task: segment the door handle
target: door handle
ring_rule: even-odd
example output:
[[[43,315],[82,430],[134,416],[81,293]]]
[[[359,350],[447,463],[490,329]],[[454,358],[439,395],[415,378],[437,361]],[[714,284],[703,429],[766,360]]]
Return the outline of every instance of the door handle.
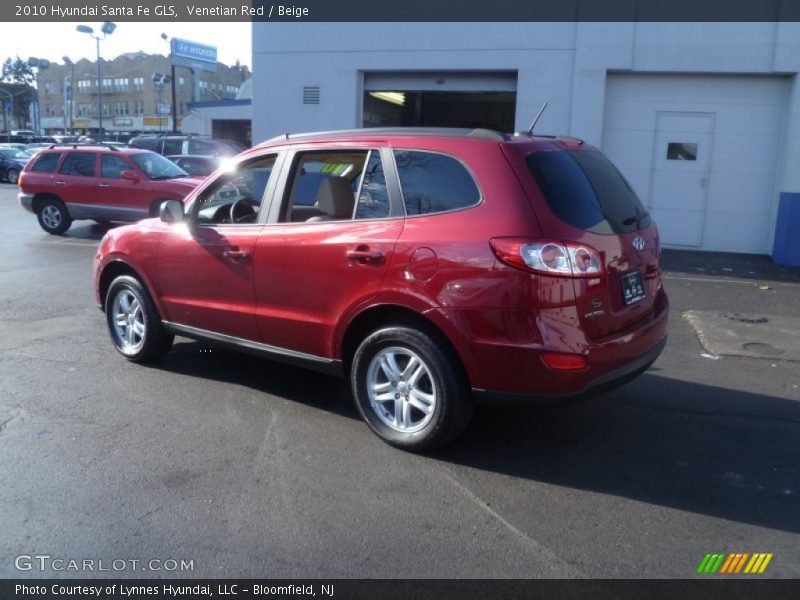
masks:
[[[234,262],[238,262],[249,259],[250,255],[250,252],[237,249],[238,248],[226,248],[223,252],[223,257],[224,257]]]
[[[108,188],[111,186],[108,184],[107,184],[102,183],[98,184],[100,188]]]
[[[66,182],[62,180],[56,180],[55,183],[57,185],[66,185]]]
[[[378,251],[373,251],[363,248],[359,248],[352,250],[348,250],[346,253],[347,258],[360,263],[376,263],[382,261],[385,257],[385,253]]]

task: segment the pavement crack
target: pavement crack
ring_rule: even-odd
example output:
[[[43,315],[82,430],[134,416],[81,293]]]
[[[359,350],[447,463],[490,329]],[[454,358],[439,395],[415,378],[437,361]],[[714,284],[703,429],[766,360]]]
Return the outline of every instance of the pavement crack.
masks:
[[[644,409],[659,412],[667,412],[679,415],[689,415],[703,417],[726,417],[742,419],[774,422],[795,425],[800,424],[800,420],[796,419],[781,417],[775,417],[767,415],[762,415],[742,413],[715,411],[704,411],[667,407],[646,405],[624,400],[617,399],[614,401],[618,404],[637,409]]]
[[[527,546],[545,557],[549,564],[558,564],[567,572],[559,575],[559,577],[585,577],[586,575],[564,559],[557,555],[554,551],[538,542],[529,535],[518,528],[494,509],[474,492],[452,475],[447,468],[441,467],[440,472],[451,484],[483,511],[488,514]]]

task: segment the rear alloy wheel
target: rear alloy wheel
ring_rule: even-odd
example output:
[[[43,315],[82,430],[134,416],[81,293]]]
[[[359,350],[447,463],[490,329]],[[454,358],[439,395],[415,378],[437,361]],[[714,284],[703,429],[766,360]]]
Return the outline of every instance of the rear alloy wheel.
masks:
[[[358,348],[354,357],[351,378],[357,406],[361,415],[375,433],[388,443],[407,450],[418,451],[434,448],[448,442],[461,432],[468,422],[472,406],[472,399],[460,366],[452,353],[444,349],[425,333],[415,329],[397,326],[380,330],[367,337]]]
[[[38,220],[40,225],[48,234],[59,235],[63,233],[70,227],[72,220],[66,208],[62,202],[55,198],[47,198],[39,205],[38,212]]]
[[[19,171],[15,169],[8,169],[6,177],[7,177],[7,181],[11,184],[16,184],[18,183],[19,175]]]
[[[123,356],[134,362],[146,362],[155,360],[165,355],[171,348],[174,336],[165,330],[150,295],[138,280],[133,277],[125,275],[116,278],[111,284],[106,297],[105,310],[109,332],[115,347]]]

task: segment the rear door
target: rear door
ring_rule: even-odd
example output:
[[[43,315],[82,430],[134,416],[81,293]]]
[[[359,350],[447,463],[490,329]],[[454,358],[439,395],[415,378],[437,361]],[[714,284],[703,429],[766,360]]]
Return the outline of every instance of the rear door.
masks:
[[[401,204],[395,188],[387,184],[384,166],[392,158],[377,146],[355,144],[347,147],[336,146],[328,150],[306,150],[295,153],[283,190],[270,211],[270,220],[257,241],[255,253],[257,268],[255,283],[258,324],[264,343],[317,356],[331,357],[334,333],[341,318],[353,307],[367,300],[377,292],[385,275],[404,223]]]
[[[86,151],[72,151],[67,153],[60,165],[55,178],[56,193],[67,205],[72,218],[92,218],[96,216],[97,206],[97,188],[98,156],[96,152]]]
[[[604,270],[600,278],[573,278],[578,314],[584,330],[590,338],[596,339],[619,332],[652,315],[656,295],[660,287],[659,243],[657,229],[629,183],[602,153],[581,143],[553,143],[551,150],[531,152],[517,149],[516,158],[521,158],[529,177],[521,177],[532,200],[545,238],[586,244],[600,253]]]

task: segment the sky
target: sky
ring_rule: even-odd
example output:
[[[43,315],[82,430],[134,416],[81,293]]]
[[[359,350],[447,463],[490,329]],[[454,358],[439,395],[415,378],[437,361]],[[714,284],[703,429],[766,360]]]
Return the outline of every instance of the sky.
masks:
[[[252,67],[251,50],[252,24],[248,22],[222,23],[151,22],[147,23],[119,22],[113,34],[101,42],[100,48],[102,59],[111,59],[128,52],[143,51],[150,54],[158,53],[166,55],[169,51],[169,44],[159,37],[162,32],[170,36],[189,40],[218,47],[218,61],[233,66],[238,58],[243,66]],[[76,22],[44,23],[7,23],[0,23],[0,64],[8,57],[14,58],[18,55],[25,60],[31,57],[43,58],[60,63],[65,55],[74,61],[84,58],[94,60],[96,56],[96,42],[88,34],[76,32]],[[86,22],[85,24],[99,31],[102,23]],[[206,28],[214,33],[206,33]]]

